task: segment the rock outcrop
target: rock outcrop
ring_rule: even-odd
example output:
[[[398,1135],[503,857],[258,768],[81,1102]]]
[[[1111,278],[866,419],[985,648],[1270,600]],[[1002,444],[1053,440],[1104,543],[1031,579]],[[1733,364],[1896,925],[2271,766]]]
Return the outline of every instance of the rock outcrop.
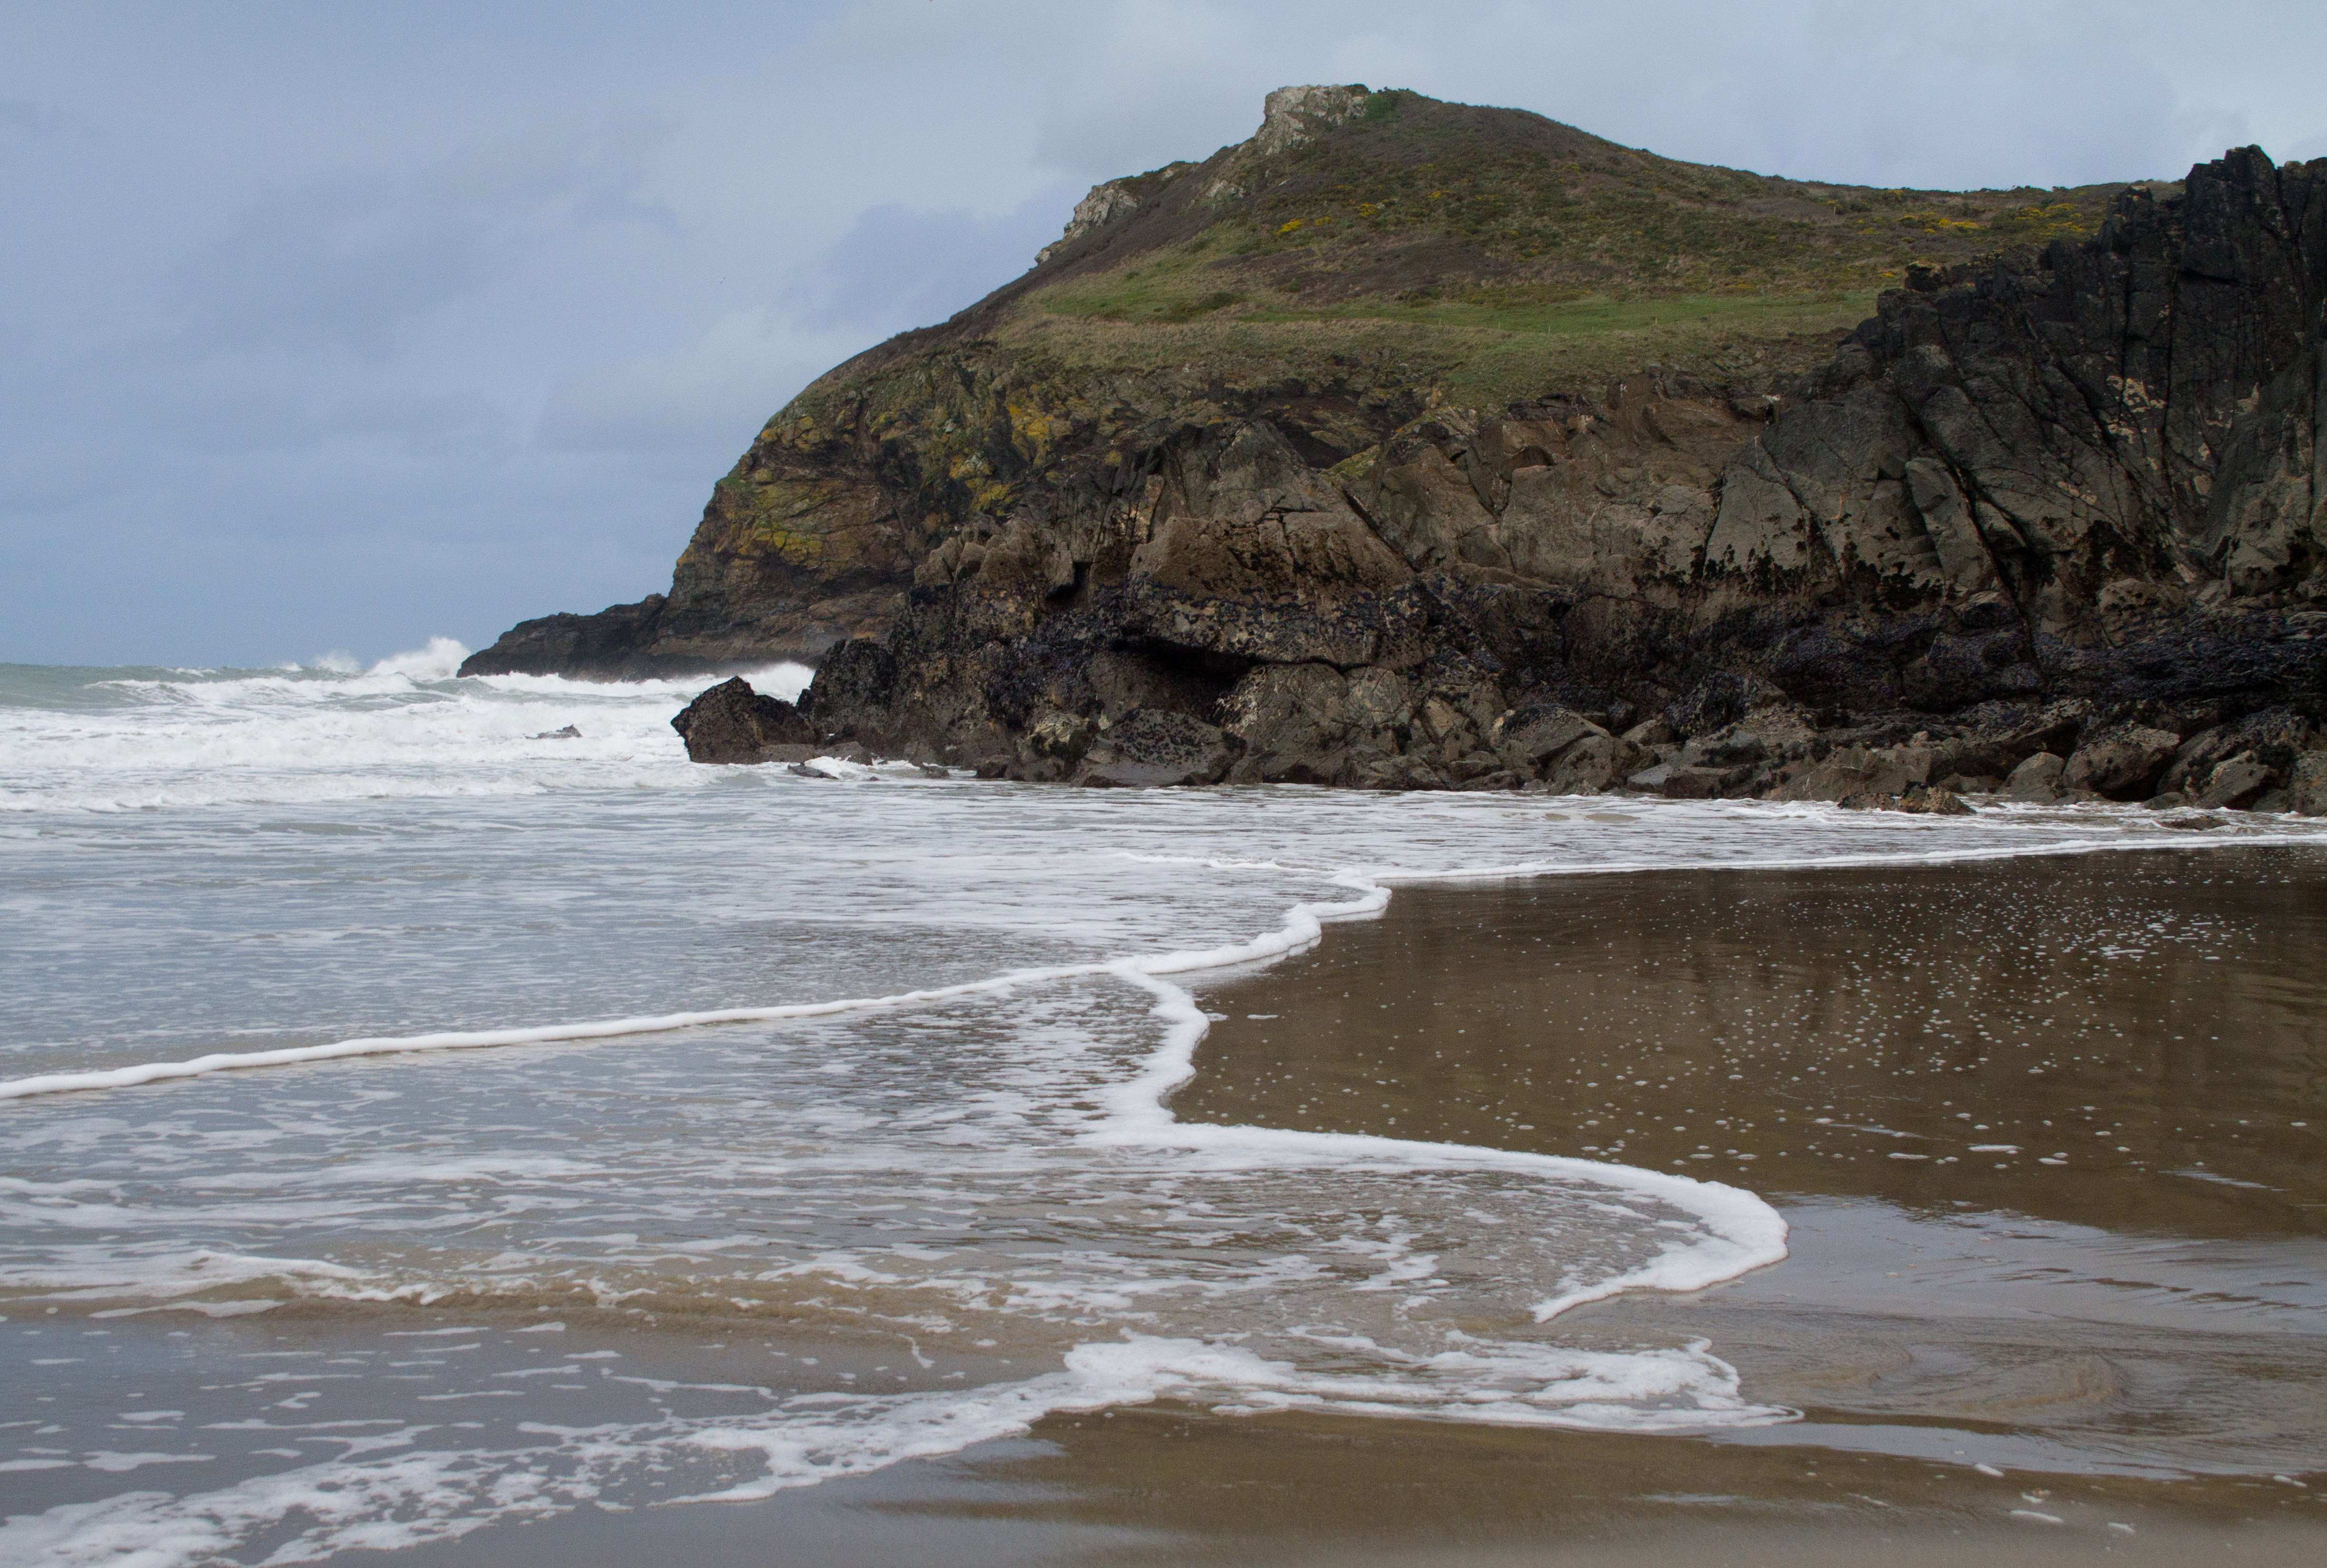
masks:
[[[706,763],[746,764],[775,761],[797,762],[808,755],[816,738],[814,730],[793,705],[757,692],[739,676],[702,693],[670,722],[686,744],[690,761]]]
[[[1582,790],[1927,802],[1997,789],[2020,799],[2183,798],[2224,806],[2315,798],[2307,755],[2327,688],[2327,162],[2277,167],[2250,148],[2192,170],[2178,190],[2125,189],[2095,233],[1909,271],[1865,322],[1785,378],[1660,362],[1561,381],[1490,409],[1449,400],[1442,370],[1353,354],[1285,374],[1182,364],[1030,369],[1029,350],[974,333],[883,348],[782,415],[715,497],[667,598],[594,618],[557,617],[518,628],[477,665],[629,673],[780,650],[821,659],[803,707],[818,733],[1023,779]],[[1377,95],[1336,88],[1274,95],[1262,136],[1210,160],[1099,188],[1023,291],[977,307],[1001,323],[1016,300],[1065,296],[1204,235],[1208,216],[1381,135]]]

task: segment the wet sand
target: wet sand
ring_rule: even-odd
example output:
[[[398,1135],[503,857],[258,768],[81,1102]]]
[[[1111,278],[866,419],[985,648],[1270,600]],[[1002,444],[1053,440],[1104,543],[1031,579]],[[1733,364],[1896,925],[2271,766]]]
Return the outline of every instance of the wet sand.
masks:
[[[1046,1420],[1031,1436],[756,1503],[565,1518],[378,1560],[404,1563],[1808,1563],[2219,1560],[2267,1564],[2327,1561],[2327,855],[2208,849],[1876,871],[1647,874],[1402,890],[1383,920],[1336,928],[1313,954],[1202,990],[1218,1021],[1175,1106],[1188,1117],[1454,1140],[1619,1161],[1740,1183],[1778,1202],[1795,1228],[1787,1263],[1690,1297],[1626,1297],[1575,1310],[1554,1327],[1575,1344],[1713,1342],[1753,1397],[1800,1409],[1801,1422],[1708,1438],[1539,1433],[1294,1414],[1241,1419],[1166,1406]]]

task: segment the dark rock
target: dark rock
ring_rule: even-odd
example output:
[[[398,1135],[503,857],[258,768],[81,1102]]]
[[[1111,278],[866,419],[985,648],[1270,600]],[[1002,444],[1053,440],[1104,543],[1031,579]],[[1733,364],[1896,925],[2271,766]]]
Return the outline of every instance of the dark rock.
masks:
[[[1771,798],[1784,801],[1826,801],[1841,803],[1861,795],[1891,799],[1928,780],[1931,755],[1927,748],[1874,749],[1861,745],[1837,751],[1771,792]]]
[[[2301,753],[2287,770],[2286,789],[2287,801],[2285,810],[2306,816],[2327,816],[2327,751],[2313,751]]]
[[[1723,767],[1760,762],[1770,757],[1770,748],[1759,734],[1735,723],[1715,733],[1690,741],[1683,749],[1683,761],[1692,766],[1711,765]]]
[[[1705,678],[1682,700],[1667,708],[1663,715],[1676,734],[1686,739],[1724,729],[1752,709],[1785,701],[1789,694],[1752,672],[1721,671]]]
[[[580,738],[581,733],[576,726],[570,723],[560,728],[535,733],[529,738],[537,740]]]
[[[1899,797],[1890,808],[1907,813],[1945,816],[1966,816],[1974,814],[1974,810],[1958,793],[1944,787],[1913,786]]]
[[[1598,794],[1617,788],[1650,759],[1650,754],[1623,740],[1603,733],[1584,737],[1563,751],[1543,779],[1551,793],[1568,795]]]
[[[846,640],[832,648],[819,663],[808,690],[802,695],[800,711],[827,737],[862,738],[882,733],[888,723],[898,674],[895,656],[882,644],[859,639]]]
[[[2234,756],[2249,753],[2275,777],[2281,777],[2310,743],[2312,732],[2309,721],[2299,712],[2283,708],[2263,711],[2191,736],[2177,751],[2159,781],[2161,789],[2200,793],[2214,768]]]
[[[2207,776],[2204,784],[2195,796],[2194,803],[2203,809],[2243,806],[2269,788],[2273,772],[2254,752],[2243,752],[2215,766]]]
[[[1097,735],[1084,750],[1082,769],[1074,778],[1076,783],[1098,787],[1167,787],[1212,784],[1224,777],[1235,760],[1235,749],[1224,731],[1182,714],[1154,709],[1137,709]]]
[[[1529,707],[1504,715],[1491,726],[1487,740],[1509,770],[1528,778],[1543,778],[1556,760],[1572,746],[1588,737],[1605,737],[1607,733],[1601,725],[1575,710],[1556,705]]]
[[[685,742],[690,761],[705,763],[756,763],[766,760],[768,747],[810,742],[815,738],[807,722],[790,704],[757,692],[739,676],[704,692],[669,722]]]
[[[2148,797],[2163,769],[2174,758],[2182,738],[2170,732],[2135,726],[2114,731],[2087,741],[2070,757],[2061,783],[2070,790],[2090,790],[2113,799],[2138,800]]]
[[[2067,760],[2051,752],[2036,752],[2016,767],[2006,779],[2003,794],[2005,798],[2016,801],[2048,802],[2060,798],[2064,791],[2064,777],[2067,766]]]
[[[1685,800],[1717,798],[1734,782],[1742,781],[1741,774],[1728,769],[1682,766],[1650,770],[1663,775],[1655,785],[1656,792],[1666,798]]]

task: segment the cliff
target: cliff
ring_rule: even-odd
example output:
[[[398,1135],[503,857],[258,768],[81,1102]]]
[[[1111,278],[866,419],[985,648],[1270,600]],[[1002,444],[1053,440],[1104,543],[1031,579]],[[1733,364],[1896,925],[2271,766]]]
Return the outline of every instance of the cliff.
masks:
[[[1990,774],[2089,733],[2191,736],[2269,709],[2314,718],[2322,695],[2322,299],[2327,299],[2327,164],[2274,166],[2253,148],[2197,168],[2179,185],[1956,193],[1857,191],[1673,163],[1521,113],[1334,87],[1272,93],[1260,133],[1205,160],[1098,186],[1028,275],[942,325],[902,336],[828,373],[775,417],[717,490],[664,598],[520,625],[463,668],[621,675],[820,657],[805,709],[824,733],[1023,776],[1220,777],[1379,785],[1607,785],[1658,767],[1689,774],[1679,789],[1783,789],[1842,748],[1942,735],[2021,737],[1977,761]],[[1702,743],[1752,714],[1754,758],[1719,761]]]

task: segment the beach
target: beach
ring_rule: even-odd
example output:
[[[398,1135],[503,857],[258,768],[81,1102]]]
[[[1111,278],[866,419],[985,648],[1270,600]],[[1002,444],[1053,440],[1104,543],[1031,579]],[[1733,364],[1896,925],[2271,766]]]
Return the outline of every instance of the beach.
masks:
[[[2320,829],[2301,819],[2226,812],[2194,834],[2139,807],[2004,808],[1949,819],[1808,806],[1258,789],[1061,791],[836,761],[812,774],[689,766],[667,726],[669,691],[417,672],[38,672],[1,712],[8,1022],[0,1086],[0,1557],[29,1563],[388,1562],[1601,1561],[1846,1556],[1904,1538],[1927,1554],[2219,1554],[2297,1562],[2316,1551],[2322,1348]]]
[[[1725,1178],[1747,1166],[1792,1227],[1787,1261],[1697,1293],[1626,1296],[1568,1313],[1570,1338],[1621,1345],[1713,1340],[1756,1396],[1796,1406],[1801,1420],[1714,1436],[1518,1432],[1298,1414],[1225,1417],[1173,1404],[1046,1419],[1027,1436],[755,1506],[557,1524],[494,1538],[495,1561],[914,1562],[1853,1563],[2149,1561],[2311,1562],[2327,1542],[2319,1419],[2327,1394],[2327,1195],[2318,1154],[2327,1035],[2305,989],[2327,947],[2327,856],[2271,850],[2048,858],[1914,870],[1655,874],[1405,888],[1381,920],[1338,928],[1316,951],[1199,994],[1220,1018],[1174,1109],[1188,1118],[1475,1138],[1564,1154],[1629,1137],[1628,1154],[1659,1165],[1713,1152]],[[466,1564],[484,1554],[459,1545],[396,1560]]]

